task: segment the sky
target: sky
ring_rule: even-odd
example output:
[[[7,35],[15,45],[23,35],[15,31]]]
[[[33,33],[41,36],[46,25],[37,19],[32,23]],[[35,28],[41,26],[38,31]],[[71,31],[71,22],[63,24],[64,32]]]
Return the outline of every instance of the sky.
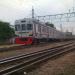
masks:
[[[31,13],[32,5],[34,7],[35,11],[35,16],[37,16],[42,15],[40,16],[44,15],[48,15],[55,14],[63,13],[66,12],[64,13],[68,12],[69,9],[73,9],[72,8],[75,4],[74,5],[75,1],[73,0],[0,0],[0,19],[1,21],[5,21],[9,22],[14,25],[15,20],[16,20],[28,17],[30,18],[31,17]],[[73,22],[71,26],[71,27],[71,30],[70,28],[70,27],[68,27],[69,31],[70,29],[71,31],[73,26],[73,32],[74,30],[75,32],[75,27]],[[59,27],[59,25],[55,25],[57,26],[58,29]],[[67,29],[66,30],[67,26],[65,26],[65,27],[66,31]],[[68,25],[69,26],[69,23]]]

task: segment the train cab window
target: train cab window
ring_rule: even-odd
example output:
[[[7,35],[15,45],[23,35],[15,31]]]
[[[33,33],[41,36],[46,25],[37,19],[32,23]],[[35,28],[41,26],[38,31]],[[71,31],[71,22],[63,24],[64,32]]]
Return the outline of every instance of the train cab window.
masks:
[[[21,22],[23,23],[27,21],[23,20]]]
[[[20,30],[20,25],[15,25],[15,30],[18,31]]]
[[[24,24],[22,24],[22,30],[26,30],[26,25]]]
[[[32,24],[27,24],[27,30],[32,30]]]

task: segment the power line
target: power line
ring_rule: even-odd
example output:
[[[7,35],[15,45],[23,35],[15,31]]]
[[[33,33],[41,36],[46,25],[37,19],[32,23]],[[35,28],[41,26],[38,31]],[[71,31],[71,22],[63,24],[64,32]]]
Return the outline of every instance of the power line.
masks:
[[[51,15],[39,16],[35,17],[38,19],[43,18],[43,19],[49,17],[49,19],[54,19],[52,20],[56,19],[60,19],[61,17],[61,19],[66,18],[70,18],[75,17],[75,12],[69,12],[69,13],[57,14]],[[70,11],[70,10],[69,9],[69,11]]]
[[[70,22],[75,22],[75,21],[73,21],[69,19],[72,18],[74,20],[73,18],[75,18],[75,12],[70,10],[70,8],[68,13],[57,14],[51,15],[38,16],[36,18],[39,20],[43,20],[41,21],[46,22],[47,18],[48,19],[47,23],[48,21],[52,23],[57,21],[58,19],[58,23],[59,21],[61,31],[63,31],[63,22],[67,22],[67,24]]]

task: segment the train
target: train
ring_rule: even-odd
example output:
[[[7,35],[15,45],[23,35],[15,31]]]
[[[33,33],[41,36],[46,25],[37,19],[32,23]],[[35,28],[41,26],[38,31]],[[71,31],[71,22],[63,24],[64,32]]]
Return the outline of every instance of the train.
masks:
[[[18,44],[30,45],[34,43],[44,42],[48,41],[46,42],[50,41],[48,42],[55,40],[59,40],[72,39],[73,38],[72,35],[67,35],[67,33],[66,32],[62,32],[58,30],[57,29],[50,26],[45,23],[40,21],[36,19],[30,18],[23,18],[25,19],[16,20],[15,23],[15,32],[16,36],[15,39],[15,43]]]

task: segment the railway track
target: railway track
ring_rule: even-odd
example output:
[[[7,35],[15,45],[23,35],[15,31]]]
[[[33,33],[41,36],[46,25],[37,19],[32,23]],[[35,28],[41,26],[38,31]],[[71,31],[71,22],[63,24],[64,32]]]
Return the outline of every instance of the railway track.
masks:
[[[3,45],[5,46],[0,46],[0,53],[3,52],[11,51],[18,50],[26,48],[36,47],[35,46],[37,47],[40,46],[42,46],[54,43],[61,43],[59,42],[52,42],[50,43],[41,43],[37,45],[15,45],[17,44],[13,45],[5,45],[7,46]],[[69,42],[69,41],[68,40],[68,42]]]
[[[20,55],[30,53],[37,51],[43,50],[46,49],[51,48],[62,45],[63,44],[65,44],[73,41],[64,41],[60,42],[55,42],[49,43],[45,43],[38,45],[34,45],[30,47],[29,45],[26,49],[26,46],[22,46],[24,47],[18,49],[18,47],[15,51],[15,49],[11,50],[13,49],[2,51],[0,53],[0,60],[3,59],[11,57]]]
[[[59,55],[68,51],[74,50],[75,48],[75,43],[73,42],[72,42],[59,46],[53,48],[45,49],[46,50],[38,51],[33,53],[25,54],[14,57],[9,58],[1,60],[0,61],[0,75],[12,75],[10,74],[14,75],[16,72],[20,72],[24,70],[25,71],[26,71],[32,67],[33,67],[34,64],[34,67],[36,63],[37,64],[45,60],[53,57]]]

